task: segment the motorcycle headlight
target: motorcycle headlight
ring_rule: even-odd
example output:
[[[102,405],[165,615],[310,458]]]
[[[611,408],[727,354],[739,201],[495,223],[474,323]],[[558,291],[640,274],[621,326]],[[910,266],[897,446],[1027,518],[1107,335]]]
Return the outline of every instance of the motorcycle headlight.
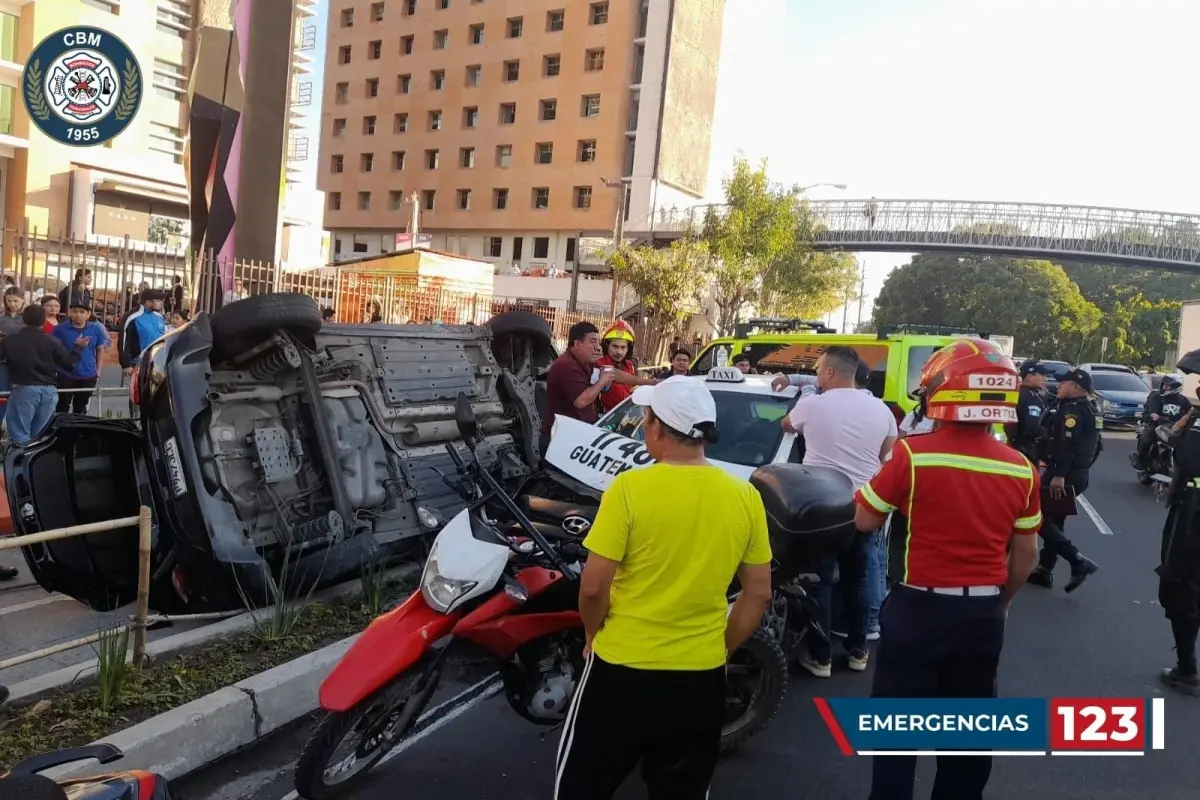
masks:
[[[427,604],[437,612],[446,613],[472,589],[476,586],[478,582],[456,580],[444,576],[440,573],[438,565],[438,548],[436,542],[428,558],[422,580],[422,594]]]

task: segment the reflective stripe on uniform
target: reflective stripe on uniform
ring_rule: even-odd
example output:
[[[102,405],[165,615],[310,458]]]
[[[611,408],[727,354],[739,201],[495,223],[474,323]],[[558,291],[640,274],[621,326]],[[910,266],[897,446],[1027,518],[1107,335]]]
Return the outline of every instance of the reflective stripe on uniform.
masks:
[[[954,404],[964,402],[999,402],[1014,405],[1018,403],[1019,393],[1015,392],[991,390],[962,390],[945,392],[940,395],[936,394],[931,395],[927,401],[930,405],[947,404]]]
[[[972,456],[938,453],[919,453],[912,456],[913,467],[941,467],[1027,479],[1032,477],[1032,468],[1028,463],[1020,465],[1002,461]]]
[[[896,510],[896,506],[890,504],[883,500],[872,488],[869,483],[862,486],[860,490],[862,498],[875,510],[882,514],[887,514]]]
[[[1018,530],[1034,530],[1041,526],[1043,517],[1040,512],[1035,515],[1028,517],[1018,518],[1014,524],[1014,528]]]

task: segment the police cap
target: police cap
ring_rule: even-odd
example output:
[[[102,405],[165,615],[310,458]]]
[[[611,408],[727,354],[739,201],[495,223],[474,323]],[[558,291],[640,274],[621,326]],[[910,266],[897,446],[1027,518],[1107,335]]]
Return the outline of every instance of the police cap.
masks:
[[[1093,383],[1091,375],[1087,372],[1080,369],[1074,369],[1058,377],[1060,382],[1071,382],[1076,384],[1089,393],[1093,393]]]
[[[1045,376],[1051,375],[1049,368],[1037,360],[1030,359],[1023,362],[1019,367],[1020,375],[1023,377],[1033,374],[1039,374]]]

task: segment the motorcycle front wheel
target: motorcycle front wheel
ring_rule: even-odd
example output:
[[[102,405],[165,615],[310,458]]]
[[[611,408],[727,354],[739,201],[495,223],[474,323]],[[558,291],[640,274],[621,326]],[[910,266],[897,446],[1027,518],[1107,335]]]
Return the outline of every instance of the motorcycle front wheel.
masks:
[[[766,629],[760,628],[731,656],[727,668],[726,711],[725,723],[722,728],[720,750],[725,752],[738,748],[765,727],[781,706],[787,689],[789,673],[786,655],[777,640]]]
[[[440,670],[428,668],[429,662],[422,661],[407,673],[397,677],[376,692],[345,712],[331,712],[324,718],[306,744],[296,766],[295,779],[296,793],[304,800],[333,800],[346,797],[387,754],[411,733],[437,686]]]

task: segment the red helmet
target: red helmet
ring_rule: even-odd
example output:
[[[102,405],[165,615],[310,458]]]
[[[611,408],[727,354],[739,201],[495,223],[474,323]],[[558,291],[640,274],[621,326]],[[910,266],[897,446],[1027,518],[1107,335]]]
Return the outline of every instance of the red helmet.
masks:
[[[616,339],[621,340],[626,340],[632,344],[635,340],[634,330],[625,320],[617,320],[603,333],[602,340]]]
[[[971,423],[1013,423],[1017,421],[1016,408],[1019,391],[1019,372],[1011,359],[993,342],[981,339],[961,339],[939,350],[926,363],[921,374],[921,387],[925,390],[926,417],[937,420]]]

